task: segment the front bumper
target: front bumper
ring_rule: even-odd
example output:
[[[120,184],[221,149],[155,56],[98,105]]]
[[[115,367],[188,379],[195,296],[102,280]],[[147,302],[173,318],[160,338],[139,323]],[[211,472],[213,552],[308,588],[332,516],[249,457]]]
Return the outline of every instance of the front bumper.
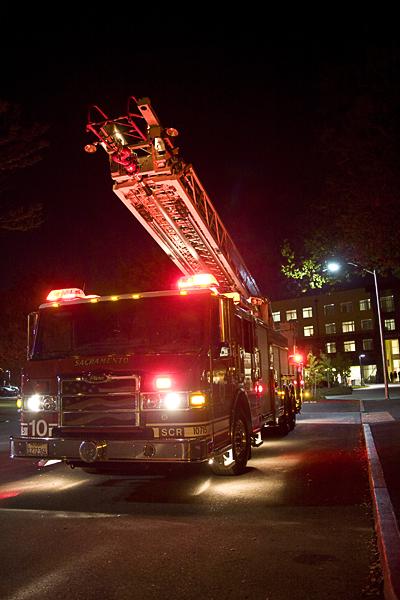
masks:
[[[56,459],[70,461],[82,461],[88,464],[95,462],[174,462],[178,463],[187,462],[205,462],[208,458],[208,441],[204,439],[179,439],[161,440],[154,439],[128,440],[108,439],[91,437],[69,438],[33,438],[11,436],[10,441],[10,458],[19,458]]]

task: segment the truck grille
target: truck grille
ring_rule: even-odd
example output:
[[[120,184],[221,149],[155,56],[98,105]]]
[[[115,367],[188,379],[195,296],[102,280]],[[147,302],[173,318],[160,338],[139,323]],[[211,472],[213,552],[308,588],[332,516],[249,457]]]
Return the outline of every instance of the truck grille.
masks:
[[[59,386],[61,406],[61,427],[76,427],[92,429],[98,427],[126,427],[139,426],[139,378],[134,375],[112,375],[92,374],[71,377],[59,378]]]

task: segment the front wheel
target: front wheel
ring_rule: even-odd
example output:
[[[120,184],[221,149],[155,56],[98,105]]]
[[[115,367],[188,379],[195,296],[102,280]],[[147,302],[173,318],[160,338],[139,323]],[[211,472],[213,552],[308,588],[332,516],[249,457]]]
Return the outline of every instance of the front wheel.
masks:
[[[242,474],[245,470],[250,453],[250,436],[248,426],[243,412],[239,410],[235,413],[232,431],[232,448],[227,452],[214,458],[211,467],[212,471],[218,475],[225,475],[229,476]]]

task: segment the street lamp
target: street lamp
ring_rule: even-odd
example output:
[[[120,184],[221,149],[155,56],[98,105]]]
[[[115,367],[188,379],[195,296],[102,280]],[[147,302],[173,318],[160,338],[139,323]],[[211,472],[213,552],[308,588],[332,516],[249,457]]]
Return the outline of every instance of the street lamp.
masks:
[[[372,271],[354,263],[351,262],[347,262],[348,265],[354,266],[361,269],[361,270],[373,275],[376,299],[378,320],[380,339],[382,360],[384,384],[385,392],[385,399],[389,401],[389,391],[387,371],[386,362],[386,355],[383,332],[382,323],[380,301],[379,293],[376,270],[374,268]],[[327,270],[333,273],[338,272],[341,268],[341,264],[335,261],[327,262]]]
[[[360,385],[363,386],[363,374],[362,363],[362,359],[365,358],[366,355],[364,354],[360,354],[359,357],[360,375]]]

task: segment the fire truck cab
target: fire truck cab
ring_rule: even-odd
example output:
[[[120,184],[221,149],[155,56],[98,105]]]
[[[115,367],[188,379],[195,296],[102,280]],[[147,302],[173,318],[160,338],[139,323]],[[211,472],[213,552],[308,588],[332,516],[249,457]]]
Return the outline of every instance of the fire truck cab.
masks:
[[[281,372],[286,354],[285,340],[251,312],[235,304],[234,300],[203,284],[178,290],[126,294],[118,296],[86,296],[80,289],[52,292],[35,317],[29,361],[24,373],[21,413],[21,436],[11,438],[11,457],[18,458],[62,459],[72,466],[90,466],[100,470],[111,463],[142,462],[209,462],[212,469],[219,474],[237,474],[244,471],[253,446],[261,445],[263,429],[271,426],[287,432],[295,425],[295,400],[287,385],[287,395],[283,399],[276,391],[276,379],[284,378]]]

